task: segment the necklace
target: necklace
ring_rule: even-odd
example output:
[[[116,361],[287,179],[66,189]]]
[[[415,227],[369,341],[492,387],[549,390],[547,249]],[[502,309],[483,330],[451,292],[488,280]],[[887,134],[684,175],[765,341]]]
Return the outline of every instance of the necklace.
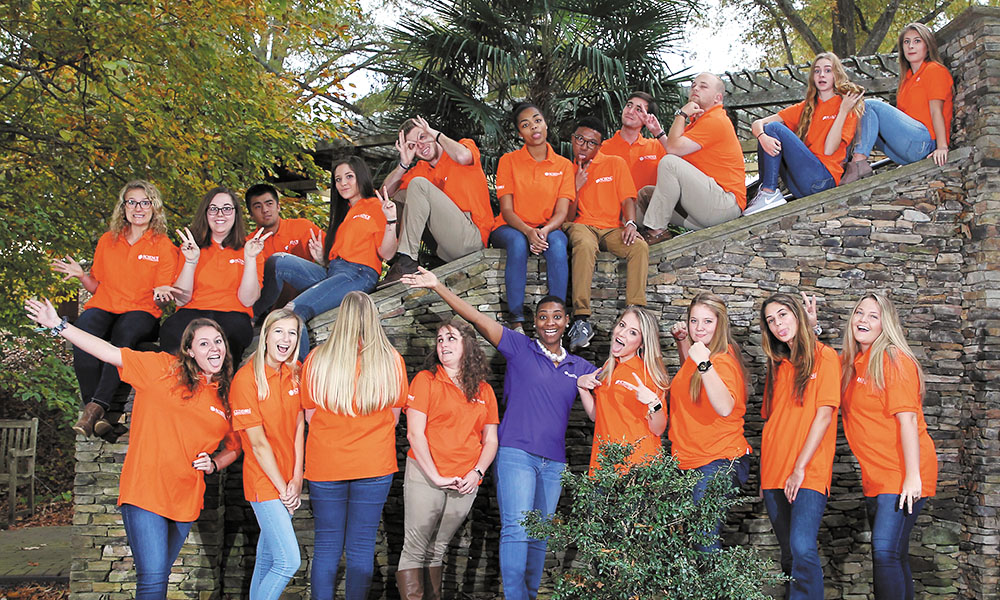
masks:
[[[543,353],[552,361],[557,364],[561,362],[566,358],[567,354],[565,349],[560,344],[560,352],[561,353],[557,354],[548,350],[540,341],[536,339],[536,343]]]

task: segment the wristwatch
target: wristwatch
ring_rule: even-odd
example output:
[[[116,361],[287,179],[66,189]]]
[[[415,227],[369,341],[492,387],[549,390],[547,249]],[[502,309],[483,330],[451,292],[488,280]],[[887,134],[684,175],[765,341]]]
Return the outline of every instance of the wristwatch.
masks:
[[[481,481],[484,477],[484,474],[480,469],[476,467],[476,468],[472,469],[476,472],[480,479]]]
[[[650,406],[647,412],[647,415],[650,416],[661,410],[663,406],[661,402],[657,402],[657,404]]]
[[[690,116],[681,109],[678,109],[675,113],[674,117],[679,116],[683,116],[684,120],[690,119]]]
[[[626,227],[630,225],[637,228],[635,221],[630,219],[624,223],[624,227]]]
[[[705,361],[697,364],[697,369],[700,373],[704,373],[708,371],[713,365],[709,359]]]

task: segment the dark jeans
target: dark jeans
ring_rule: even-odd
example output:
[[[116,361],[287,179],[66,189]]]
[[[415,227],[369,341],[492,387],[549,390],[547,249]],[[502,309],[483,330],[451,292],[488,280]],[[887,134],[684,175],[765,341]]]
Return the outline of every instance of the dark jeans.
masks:
[[[732,468],[730,474],[733,488],[730,495],[735,495],[746,482],[749,476],[751,459],[748,454],[734,460],[726,459],[719,459],[697,468],[695,470],[702,474],[702,478],[698,481],[692,491],[693,500],[696,505],[704,496],[709,483],[717,472]],[[719,535],[724,523],[725,514],[710,532],[714,541],[710,546],[698,546],[699,550],[706,552],[716,552],[721,550],[721,541]]]
[[[492,246],[506,249],[505,276],[505,293],[508,306],[513,322],[524,322],[524,303],[527,273],[527,260],[530,249],[527,239],[521,232],[508,225],[502,225],[491,234],[489,240]],[[546,261],[547,285],[549,294],[565,300],[568,287],[569,270],[567,249],[568,243],[567,236],[559,229],[548,233],[547,240],[549,247],[542,254]]]
[[[786,600],[824,600],[823,573],[819,558],[817,543],[818,532],[827,501],[827,495],[810,489],[799,489],[795,502],[789,503],[782,489],[764,489],[763,494],[764,503],[781,551],[781,566],[784,573],[793,579],[787,586]]]
[[[175,521],[130,504],[122,504],[120,508],[129,545],[132,551],[136,572],[137,583],[135,599],[140,600],[162,600],[166,597],[168,580],[172,566],[191,528],[193,523]]]
[[[909,561],[909,538],[918,516],[927,500],[923,497],[914,503],[912,513],[907,514],[905,506],[901,511],[898,507],[899,494],[881,494],[874,497],[865,497],[867,516],[872,533],[872,542],[874,581],[874,591],[876,600],[912,600],[914,596],[913,581]]]
[[[205,318],[214,320],[221,328],[228,341],[230,354],[232,358],[234,370],[238,369],[242,361],[242,355],[253,339],[253,329],[250,316],[244,312],[189,309],[182,308],[178,310],[161,325],[160,340],[161,351],[175,353],[180,345],[182,335],[186,327],[194,320],[198,318]]]
[[[758,163],[760,167],[761,188],[777,189],[779,174],[794,197],[799,198],[835,187],[836,183],[828,170],[815,154],[784,123],[772,122],[764,125],[764,133],[781,141],[781,150],[776,157],[764,152],[758,143]]]
[[[107,341],[116,347],[134,349],[142,342],[155,341],[159,323],[157,318],[145,311],[131,311],[120,314],[113,313],[97,308],[88,308],[78,317],[74,324],[77,328]],[[106,411],[122,412],[124,408],[123,403],[128,394],[114,394],[121,383],[117,367],[103,362],[74,346],[74,368],[79,384],[82,402],[86,403],[92,401],[99,405]]]

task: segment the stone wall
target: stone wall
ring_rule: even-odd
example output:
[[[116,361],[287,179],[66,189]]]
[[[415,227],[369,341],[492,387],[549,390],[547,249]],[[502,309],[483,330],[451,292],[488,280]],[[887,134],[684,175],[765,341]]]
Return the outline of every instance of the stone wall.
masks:
[[[955,151],[942,169],[925,160],[708,230],[683,236],[652,248],[648,307],[659,315],[669,373],[677,370],[676,353],[667,332],[696,292],[709,289],[727,299],[736,336],[750,361],[752,385],[746,429],[753,448],[759,449],[763,367],[758,310],[762,299],[777,290],[818,294],[823,341],[838,349],[843,322],[855,299],[867,290],[888,291],[897,304],[910,340],[927,374],[926,419],[937,448],[940,471],[937,496],[929,501],[913,534],[911,553],[918,598],[1000,599],[997,510],[1000,506],[1000,351],[1000,244],[996,229],[1000,210],[1000,95],[1000,10],[978,8],[969,10],[939,34],[957,82]],[[76,555],[70,580],[73,599],[131,598],[135,574],[114,501],[127,438],[115,444],[79,440],[76,489]],[[247,597],[257,525],[242,495],[238,463],[221,475],[209,477],[205,508],[171,576],[171,598]],[[819,537],[829,598],[871,598],[870,546],[857,466],[841,433],[830,500]],[[488,475],[469,520],[451,547],[445,573],[446,598],[499,596],[498,549],[499,521],[492,478]],[[393,287],[374,295],[387,332],[414,374],[431,347],[435,325],[448,309],[434,294]],[[490,249],[446,265],[436,271],[456,291],[486,313],[502,318],[502,252]],[[623,307],[624,266],[602,254],[594,278],[595,343],[581,354],[597,364],[607,356],[607,329]],[[402,540],[402,479],[398,476],[383,515],[372,598],[396,598],[392,577]],[[750,543],[776,558],[778,549],[761,502],[755,500],[757,464],[744,493],[753,499],[732,513],[723,536],[730,543]],[[567,437],[571,468],[583,470],[589,458],[592,425],[579,408],[573,412]],[[312,549],[312,522],[307,501],[294,519],[306,564],[289,588],[287,598],[304,598]],[[536,259],[529,263],[528,305],[544,294],[544,264]],[[311,324],[315,337],[324,339],[336,312],[319,316]],[[501,396],[503,361],[487,346],[495,375],[493,386]],[[548,586],[564,557],[550,556]],[[400,463],[407,445],[401,425],[398,440]]]

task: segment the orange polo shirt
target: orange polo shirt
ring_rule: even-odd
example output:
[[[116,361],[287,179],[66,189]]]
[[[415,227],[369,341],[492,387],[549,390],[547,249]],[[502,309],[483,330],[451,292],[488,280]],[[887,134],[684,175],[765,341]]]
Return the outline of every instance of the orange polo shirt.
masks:
[[[244,263],[244,249],[225,248],[213,241],[208,248],[201,248],[199,260],[195,272],[191,299],[183,308],[203,310],[211,310],[229,312],[241,312],[253,316],[252,307],[245,306],[240,302],[237,293],[243,275]],[[262,285],[264,261],[263,254],[258,254],[256,261],[258,285]],[[184,263],[181,259],[177,268],[182,268]]]
[[[110,231],[103,234],[97,245],[90,273],[100,284],[85,308],[97,308],[111,313],[120,314],[132,311],[144,311],[158,318],[162,315],[162,311],[153,300],[153,287],[173,284],[178,268],[178,251],[166,235],[152,233],[148,228],[134,244],[129,244],[124,234],[116,238]]]
[[[309,374],[312,356],[307,360],[302,371],[300,393],[302,409],[317,409],[310,420],[305,452],[305,478],[312,481],[339,481],[382,476],[397,472],[395,424],[393,409],[405,407],[408,389],[404,360],[397,354],[400,372],[400,392],[395,402],[386,408],[364,415],[351,416],[344,414],[336,414],[318,407],[312,398],[309,388]]]
[[[712,107],[695,120],[686,126],[683,135],[702,147],[698,150],[682,157],[709,177],[727,192],[733,193],[737,202],[741,209],[746,209],[745,167],[742,149],[734,128],[723,107],[720,103]]]
[[[656,184],[657,176],[657,169],[659,161],[665,155],[666,151],[660,141],[654,138],[645,138],[640,135],[634,143],[630,144],[623,139],[620,130],[613,136],[602,144],[599,153],[617,156],[624,159],[630,170],[634,184],[637,189]]]
[[[258,391],[252,360],[239,369],[232,380],[229,399],[232,410],[232,427],[239,433],[245,453],[243,464],[243,484],[245,499],[252,502],[260,502],[277,499],[284,490],[278,490],[261,467],[254,453],[246,429],[262,425],[282,477],[286,482],[291,480],[294,474],[295,458],[295,436],[300,412],[299,384],[288,365],[284,364],[277,370],[265,365],[269,395],[265,401],[258,400]]]
[[[232,432],[229,420],[218,397],[216,384],[200,384],[191,398],[185,398],[186,390],[179,382],[174,367],[177,358],[169,353],[141,352],[122,347],[122,366],[118,368],[122,380],[132,385],[135,390],[128,448],[120,476],[118,505],[131,504],[172,520],[189,522],[197,519],[203,506],[205,489],[204,472],[192,467],[192,463],[201,452],[214,453],[224,439],[226,449],[239,450],[239,438]]]
[[[624,362],[618,362],[610,379],[605,381],[593,391],[595,402],[595,425],[590,467],[591,472],[597,469],[601,443],[612,442],[629,442],[635,447],[628,460],[629,464],[637,464],[653,458],[659,453],[662,445],[661,438],[650,431],[647,420],[648,406],[640,402],[636,397],[636,392],[627,388],[623,383],[635,386],[635,374],[648,387],[653,390],[657,389],[650,376],[645,370],[643,359],[637,355]],[[659,395],[661,403],[666,394],[662,391]]]
[[[487,180],[481,164],[480,152],[474,141],[465,137],[458,142],[468,148],[473,155],[473,162],[468,165],[461,165],[454,160],[443,150],[436,166],[431,166],[429,162],[421,160],[402,177],[400,189],[406,189],[412,179],[416,177],[424,177],[436,186],[456,204],[461,211],[469,213],[474,223],[480,231],[484,246],[488,243],[488,238],[491,231],[494,218],[490,202]]]
[[[326,234],[310,220],[301,218],[282,218],[279,222],[278,230],[265,240],[262,254],[265,260],[277,252],[289,253],[310,261],[313,260],[308,247],[308,243],[312,233],[318,234],[321,244]],[[256,230],[245,238],[249,240],[256,234]]]
[[[944,104],[942,109],[945,126],[946,140],[950,142],[950,133],[953,114],[953,79],[947,68],[938,63],[925,60],[915,74],[907,67],[897,97],[897,107],[911,117],[921,122],[928,130],[932,139],[936,139],[931,117],[929,101],[934,100],[942,100]]]
[[[621,227],[622,204],[628,198],[636,198],[637,192],[627,165],[624,160],[617,156],[610,156],[597,153],[587,169],[587,180],[576,194],[578,200],[576,223],[607,229]],[[574,164],[574,178],[578,167]]]
[[[328,259],[340,258],[346,261],[371,267],[377,273],[382,274],[382,259],[377,253],[384,237],[387,224],[387,220],[381,208],[381,204],[376,197],[360,199],[350,208],[344,220],[337,229],[335,239],[330,250]]]
[[[843,164],[846,158],[847,148],[853,139],[858,122],[856,114],[852,111],[847,115],[842,129],[840,142],[835,152],[831,155],[826,155],[824,149],[826,138],[840,109],[842,97],[836,94],[831,98],[825,101],[817,101],[811,122],[806,134],[805,144],[809,149],[823,164],[838,184],[843,173]],[[785,125],[794,132],[798,126],[800,118],[805,106],[805,100],[777,112]]]
[[[805,477],[801,487],[828,494],[832,478],[832,465],[835,453],[837,430],[837,418],[836,411],[840,403],[840,363],[836,352],[824,344],[817,342],[814,370],[803,394],[803,402],[800,406],[794,396],[794,369],[789,361],[784,360],[779,364],[774,382],[771,416],[763,415],[767,420],[763,429],[761,443],[761,489],[783,489],[803,446],[818,409],[825,406],[833,407],[834,411],[829,425],[817,449],[805,469]]]
[[[526,145],[518,150],[504,154],[499,161],[496,179],[496,192],[498,198],[512,193],[513,210],[529,227],[538,227],[547,223],[552,216],[557,200],[562,197],[571,200],[575,197],[575,169],[572,162],[557,154],[548,143],[546,159],[536,162],[529,153]],[[493,227],[494,230],[507,223],[501,214],[496,217]]]
[[[418,373],[410,384],[406,410],[416,410],[427,415],[425,434],[433,461],[440,474],[445,477],[465,477],[476,465],[483,450],[483,430],[486,425],[499,423],[497,401],[492,387],[483,380],[474,399],[470,401],[439,364],[435,372],[425,370]],[[407,453],[410,458],[417,459],[412,449]]]
[[[855,376],[844,393],[842,414],[845,435],[861,467],[863,492],[865,496],[872,497],[881,494],[900,494],[905,475],[905,466],[899,424],[895,416],[903,412],[916,413],[920,456],[919,468],[922,486],[921,496],[926,497],[935,495],[938,470],[935,446],[928,433],[921,405],[917,365],[908,357],[900,353],[887,352],[883,359],[885,389],[879,390],[866,379],[870,352],[863,352],[854,360]]]
[[[710,356],[714,371],[719,375],[735,402],[732,412],[726,417],[720,416],[711,405],[703,385],[696,403],[690,397],[690,382],[697,369],[695,362],[689,357],[682,365],[670,384],[670,410],[671,422],[668,434],[672,444],[672,454],[677,458],[680,469],[692,469],[700,467],[719,459],[734,459],[750,454],[752,450],[744,435],[744,417],[746,410],[746,385],[738,361],[731,351]]]

